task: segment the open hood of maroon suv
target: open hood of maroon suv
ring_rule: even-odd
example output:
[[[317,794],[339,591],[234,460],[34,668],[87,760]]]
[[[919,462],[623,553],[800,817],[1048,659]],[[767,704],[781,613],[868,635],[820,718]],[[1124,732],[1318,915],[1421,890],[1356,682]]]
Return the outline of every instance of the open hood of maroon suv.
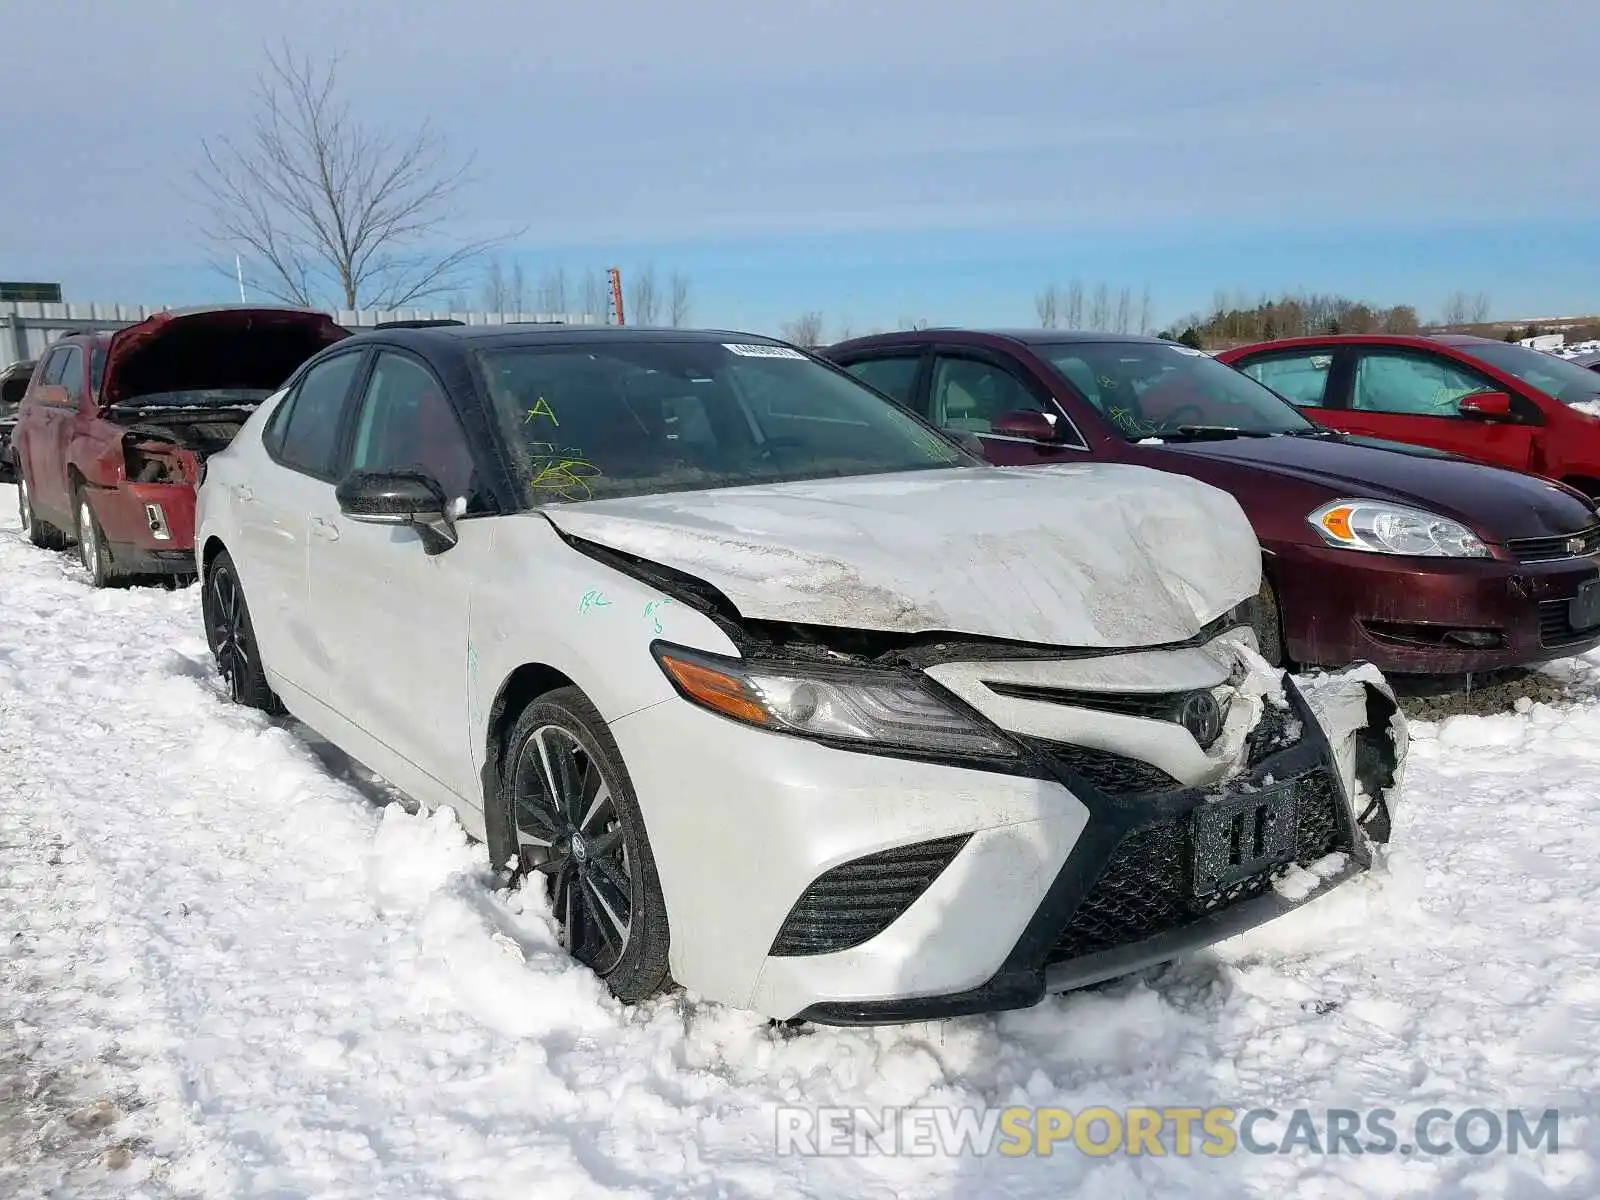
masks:
[[[1341,497],[1386,499],[1422,508],[1465,523],[1498,543],[1513,538],[1556,536],[1589,528],[1598,523],[1594,508],[1576,493],[1551,481],[1425,448],[1334,435],[1301,437],[1281,436],[1164,445],[1156,455],[1174,454],[1236,465],[1242,471],[1264,472],[1324,486]],[[1249,480],[1240,477],[1234,490],[1249,510]]]
[[[316,352],[350,334],[325,313],[301,308],[254,306],[229,306],[165,311],[116,332],[109,342],[100,394],[102,407],[143,396],[194,391],[273,391],[284,383],[298,366]]]

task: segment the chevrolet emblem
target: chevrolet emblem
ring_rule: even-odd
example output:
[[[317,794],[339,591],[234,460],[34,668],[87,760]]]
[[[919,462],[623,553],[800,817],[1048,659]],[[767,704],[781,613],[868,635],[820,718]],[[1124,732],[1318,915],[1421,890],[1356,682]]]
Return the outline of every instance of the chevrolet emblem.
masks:
[[[1568,539],[1565,544],[1565,548],[1569,554],[1578,555],[1584,552],[1586,545],[1586,539],[1580,536]]]

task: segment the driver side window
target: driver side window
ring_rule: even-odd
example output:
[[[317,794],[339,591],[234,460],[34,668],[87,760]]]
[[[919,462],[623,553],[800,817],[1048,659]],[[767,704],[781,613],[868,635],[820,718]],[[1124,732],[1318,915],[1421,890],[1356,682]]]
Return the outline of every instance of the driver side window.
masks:
[[[350,462],[351,471],[418,471],[438,481],[449,503],[464,497],[467,513],[484,511],[471,448],[443,388],[428,368],[404,355],[386,351],[379,353],[361,402]]]
[[[1351,398],[1352,411],[1460,418],[1458,402],[1465,395],[1494,390],[1495,384],[1444,361],[1421,355],[1377,351],[1363,354],[1357,364]]]
[[[932,422],[950,431],[983,434],[992,432],[994,420],[1007,412],[1020,411],[1051,412],[1026,385],[1008,370],[980,360],[940,355],[935,360],[930,400],[930,414]]]

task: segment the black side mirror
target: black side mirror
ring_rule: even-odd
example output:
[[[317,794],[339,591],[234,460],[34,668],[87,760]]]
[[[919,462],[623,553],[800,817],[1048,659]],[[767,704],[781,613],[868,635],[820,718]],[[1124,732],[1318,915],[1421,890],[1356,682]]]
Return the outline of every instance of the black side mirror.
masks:
[[[408,471],[358,471],[350,474],[337,486],[335,494],[342,513],[353,521],[374,524],[408,526],[418,529],[428,553],[436,554],[455,545],[458,539],[442,487],[433,477],[424,473]]]

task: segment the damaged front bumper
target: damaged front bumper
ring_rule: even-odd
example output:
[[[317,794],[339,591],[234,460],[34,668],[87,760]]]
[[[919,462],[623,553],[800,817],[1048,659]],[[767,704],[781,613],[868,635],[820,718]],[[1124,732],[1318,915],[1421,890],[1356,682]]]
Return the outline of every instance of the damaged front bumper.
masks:
[[[1381,826],[1383,838],[1404,770],[1406,728],[1391,690],[1375,671],[1359,670],[1317,679],[1304,692],[1285,678],[1281,706],[1268,705],[1249,737],[1243,769],[1218,787],[1187,787],[1147,762],[1029,737],[1025,742],[1054,778],[1089,809],[1089,821],[999,970],[981,986],[959,994],[812,1005],[801,1015],[824,1024],[875,1024],[920,1020],[1032,1006],[1048,994],[1093,984],[1167,960],[1269,921],[1368,869],[1372,858],[1370,830]]]

